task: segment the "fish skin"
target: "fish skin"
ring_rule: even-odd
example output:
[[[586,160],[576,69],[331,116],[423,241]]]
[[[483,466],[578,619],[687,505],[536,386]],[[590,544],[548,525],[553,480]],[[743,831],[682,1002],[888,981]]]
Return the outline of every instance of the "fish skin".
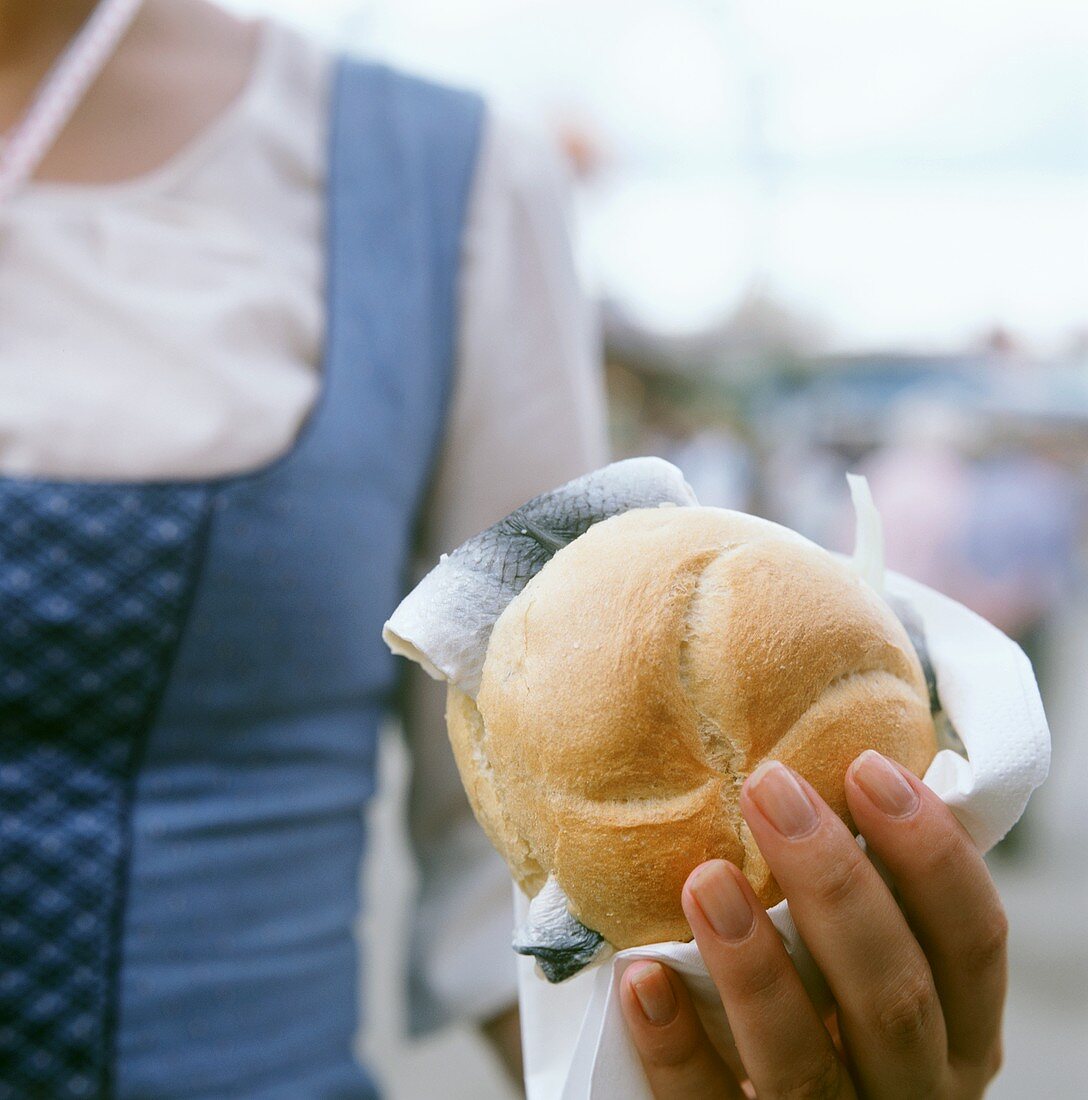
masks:
[[[512,946],[516,953],[535,957],[540,970],[550,984],[558,984],[575,975],[594,962],[605,942],[602,936],[581,925],[586,937],[581,940],[572,937],[569,942],[559,945],[523,945],[516,943]]]
[[[515,931],[512,945],[515,953],[535,957],[542,973],[549,982],[556,984],[574,975],[598,959],[606,944],[603,937],[574,918],[569,909],[569,900],[553,876],[549,876],[546,884],[531,902],[526,922]]]
[[[669,504],[688,506],[698,502],[678,469],[662,459],[647,457],[619,461],[536,497],[457,548],[430,571],[396,609],[382,633],[393,651],[419,661],[433,677],[448,680],[475,700],[490,633],[499,616],[555,553],[601,521],[634,509]]]
[[[913,604],[903,598],[887,594],[884,598],[899,620],[915,650],[922,668],[929,695],[931,713],[936,714],[942,709],[939,697],[935,671],[929,652],[923,623]]]
[[[967,758],[966,748],[944,710],[939,694],[936,672],[930,655],[923,622],[914,605],[910,601],[898,596],[885,595],[886,601],[904,628],[921,664],[929,695],[930,710],[937,734],[939,747],[951,750]]]
[[[675,467],[661,459],[645,458],[614,463],[552,491],[537,496],[454,551],[447,560],[467,563],[474,570],[498,579],[504,609],[556,552],[603,520],[634,509],[670,503],[681,505],[695,504],[695,498]]]

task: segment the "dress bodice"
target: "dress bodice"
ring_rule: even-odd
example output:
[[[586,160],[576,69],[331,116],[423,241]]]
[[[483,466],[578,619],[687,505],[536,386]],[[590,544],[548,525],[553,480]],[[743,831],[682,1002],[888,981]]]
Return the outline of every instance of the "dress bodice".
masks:
[[[0,480],[0,958],[0,1098],[73,1097],[367,1097],[373,1088],[350,1056],[357,1015],[357,872],[363,846],[362,807],[373,786],[376,729],[395,696],[396,672],[379,630],[403,589],[411,542],[441,433],[451,375],[459,241],[482,113],[478,100],[367,64],[343,62],[338,71],[332,102],[328,197],[328,325],[323,394],[291,451],[263,471],[209,482],[125,484]]]

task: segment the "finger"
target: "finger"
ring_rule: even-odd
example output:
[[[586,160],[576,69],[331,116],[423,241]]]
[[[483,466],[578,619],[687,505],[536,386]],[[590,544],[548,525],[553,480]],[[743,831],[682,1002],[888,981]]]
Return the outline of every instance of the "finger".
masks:
[[[755,840],[788,900],[793,919],[838,1002],[843,1035],[867,1094],[884,1097],[928,1095],[938,1088],[947,1066],[946,1037],[941,1007],[925,955],[888,889],[843,822],[827,806],[811,786],[784,765],[771,761],[758,766],[742,788],[741,807]]]
[[[660,963],[639,961],[631,964],[624,973],[620,989],[621,1004],[628,1028],[645,1070],[656,1100],[693,1100],[697,1098],[741,1098],[743,1094],[737,1082],[714,1049],[701,1024],[686,988],[680,979]]]
[[[850,1097],[854,1095],[848,1074],[837,1056],[830,1037],[808,997],[780,937],[743,875],[732,864],[719,860],[702,864],[689,876],[682,895],[684,909],[709,972],[721,996],[742,1063],[761,1100],[796,1096]]]
[[[979,1063],[998,1056],[1002,1009],[1005,997],[1007,920],[986,865],[970,837],[937,795],[906,770],[870,749],[852,764],[846,779],[846,796],[854,819],[867,842],[890,871],[900,895],[902,906],[928,958],[945,1015],[950,1057]]]

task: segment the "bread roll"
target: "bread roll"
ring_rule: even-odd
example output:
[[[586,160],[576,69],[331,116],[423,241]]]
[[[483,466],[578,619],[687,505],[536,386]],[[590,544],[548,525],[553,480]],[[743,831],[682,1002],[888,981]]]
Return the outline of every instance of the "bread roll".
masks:
[[[477,701],[451,686],[447,718],[456,759],[475,814],[523,889],[532,896],[554,874],[576,918],[618,948],[692,937],[680,904],[681,887],[693,867],[709,858],[727,858],[742,868],[763,905],[770,907],[782,896],[738,809],[742,781],[763,759],[775,758],[800,771],[849,825],[842,780],[849,764],[864,748],[873,747],[921,775],[937,749],[923,670],[904,630],[884,601],[837,558],[785,528],[741,513],[702,507],[637,509],[599,523],[557,553],[502,612],[489,639]]]

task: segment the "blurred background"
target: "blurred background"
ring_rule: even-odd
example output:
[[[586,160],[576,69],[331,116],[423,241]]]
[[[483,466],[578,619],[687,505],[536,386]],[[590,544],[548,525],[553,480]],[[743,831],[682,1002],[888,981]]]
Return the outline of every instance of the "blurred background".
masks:
[[[785,0],[229,0],[234,9],[282,18],[343,47],[485,91],[500,110],[546,137],[569,167],[578,259],[602,320],[616,454],[658,453],[681,466],[703,502],[750,510],[787,524],[832,548],[848,548],[852,522],[843,474],[866,472],[885,520],[889,564],[967,603],[1019,640],[1035,661],[1055,741],[1052,776],[1014,832],[990,858],[1012,921],[1012,981],[1007,1020],[1007,1067],[991,1093],[996,1097],[1088,1096],[1088,796],[1088,541],[1088,6],[1081,0],[835,0],[821,5]],[[480,1043],[466,1031],[451,1030],[412,1046],[403,1037],[394,975],[402,948],[397,933],[413,884],[388,875],[406,859],[397,800],[406,766],[395,739],[384,755],[388,796],[376,807],[382,903],[365,932],[382,945],[370,995],[385,1007],[363,1041],[394,1097],[501,1098],[513,1095]]]

